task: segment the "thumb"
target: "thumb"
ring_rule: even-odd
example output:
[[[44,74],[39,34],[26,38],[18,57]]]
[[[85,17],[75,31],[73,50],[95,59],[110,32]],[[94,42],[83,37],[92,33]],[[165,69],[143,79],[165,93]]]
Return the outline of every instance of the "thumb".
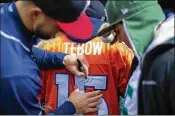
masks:
[[[78,77],[85,77],[85,74],[84,73],[79,71],[75,65],[73,68],[72,66],[71,73],[72,73]]]

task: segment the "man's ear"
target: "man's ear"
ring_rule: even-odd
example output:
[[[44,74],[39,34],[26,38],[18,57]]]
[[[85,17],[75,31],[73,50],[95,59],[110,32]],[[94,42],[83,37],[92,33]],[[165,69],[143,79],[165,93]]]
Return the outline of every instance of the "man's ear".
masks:
[[[42,13],[42,10],[41,9],[36,7],[37,8],[31,8],[29,12],[29,14],[31,18],[32,21],[36,20]]]

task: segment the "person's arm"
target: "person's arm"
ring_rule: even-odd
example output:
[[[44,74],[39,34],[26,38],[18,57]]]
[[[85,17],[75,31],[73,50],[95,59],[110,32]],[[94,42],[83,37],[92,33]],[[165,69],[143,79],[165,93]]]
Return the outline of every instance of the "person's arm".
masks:
[[[115,43],[113,46],[114,49],[111,49],[111,54],[110,52],[111,56],[110,55],[111,59],[111,62],[112,66],[111,64],[112,73],[116,81],[116,85],[119,93],[121,97],[122,96],[123,97],[125,93],[128,82],[130,76],[131,66],[134,55],[132,51],[125,45],[122,43]]]
[[[124,64],[123,70],[122,68],[119,72],[119,86],[118,84],[119,91],[121,95],[122,96],[126,95],[125,94],[129,79],[130,79],[131,69],[132,62],[134,57],[134,53],[133,52],[129,47],[122,43],[121,44],[120,48],[124,47],[123,48],[123,50],[120,50],[120,55],[121,53],[122,60]],[[124,52],[121,52],[122,51]]]
[[[76,113],[76,111],[75,107],[72,102],[68,101],[65,101],[64,103],[55,110],[47,114],[48,115],[72,115]]]
[[[150,68],[150,70],[147,77],[145,72],[143,73],[144,77],[144,80],[152,80],[156,82],[156,83],[155,87],[143,87],[143,84],[142,85],[142,93],[146,94],[150,94],[150,97],[147,98],[153,98],[154,102],[155,102],[154,105],[161,105],[159,106],[158,106],[157,110],[154,111],[157,112],[167,112],[170,114],[175,114],[175,70],[174,72],[175,67],[175,63],[174,54],[175,56],[174,50],[175,50],[174,48],[165,52],[162,49],[161,52],[164,52],[156,56],[153,56],[152,54],[151,58],[156,58],[152,61],[154,62],[150,65],[148,65]],[[146,107],[145,110],[149,109],[148,111],[152,113],[152,109],[150,109]],[[144,63],[150,64],[151,61],[147,62]],[[145,71],[147,67],[145,65]],[[151,99],[150,101],[149,100],[151,106]],[[142,97],[143,101],[144,100],[143,98],[143,94]],[[143,83],[143,79],[142,78],[142,83]],[[156,91],[156,95],[155,93]],[[145,104],[147,103],[143,103]],[[144,105],[146,106],[148,105]]]
[[[35,61],[41,70],[42,69],[57,69],[64,68],[63,60],[64,58],[67,54],[59,52],[55,52],[57,53],[47,51],[34,47],[33,46],[32,50],[34,57],[36,61]]]
[[[3,107],[2,112],[4,108],[6,112],[7,111],[9,111],[5,113],[11,115],[13,114],[20,115],[28,114],[33,115],[37,115],[41,114],[41,111],[40,104],[36,96],[40,91],[40,85],[37,84],[34,79],[25,74],[18,74],[16,75],[11,75],[11,76],[7,78],[3,78],[1,81],[1,96],[1,104]],[[40,77],[36,77],[37,80]]]
[[[156,48],[149,53],[145,58],[142,66],[142,70],[141,77],[139,82],[138,95],[138,107],[138,113],[139,115],[144,114],[175,114],[175,88],[175,75],[174,68],[175,63],[174,58],[174,49],[164,52],[169,48],[159,49],[164,47],[160,46],[158,50],[158,48]],[[156,108],[153,107],[156,106]],[[171,46],[170,44],[169,47]]]
[[[3,106],[3,108],[0,108],[2,111],[1,110],[2,114],[9,114],[23,115],[38,115],[42,113],[41,108],[41,106],[38,99],[37,100],[37,96],[40,91],[40,85],[36,82],[37,78],[39,79],[39,77],[37,77],[35,79],[25,74],[21,74],[19,75],[15,75],[12,77],[6,78],[1,80],[0,84],[1,84],[1,93],[0,97],[1,101],[1,106]],[[73,115],[76,111],[74,105],[70,102],[66,102],[52,112],[51,113],[51,114],[58,115]],[[9,112],[2,113],[3,109],[6,109],[4,110]]]

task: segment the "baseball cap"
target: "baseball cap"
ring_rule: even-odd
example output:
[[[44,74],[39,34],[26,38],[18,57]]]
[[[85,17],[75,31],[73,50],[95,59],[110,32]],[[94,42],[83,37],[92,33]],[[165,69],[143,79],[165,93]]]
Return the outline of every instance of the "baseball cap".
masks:
[[[131,17],[135,16],[135,14],[140,14],[141,12],[144,16],[143,10],[144,11],[146,12],[151,11],[156,14],[155,12],[157,12],[157,8],[158,10],[161,9],[157,7],[160,7],[157,5],[157,1],[156,0],[154,1],[135,1],[130,0],[126,1],[108,1],[106,4],[106,8],[108,15],[108,20],[110,24],[111,25],[106,28],[102,30],[98,33],[98,36],[102,36],[107,33],[108,33],[114,29],[116,25],[116,24],[120,23],[123,19],[127,19],[126,20],[130,18]],[[146,9],[150,8],[149,9],[149,10]]]
[[[132,45],[133,49],[135,52],[136,56],[142,56],[148,46],[154,35],[155,28],[163,21],[165,20],[165,16],[160,6],[157,1],[158,0],[150,1],[138,1],[132,0],[124,1],[120,1],[116,0],[118,1],[108,1],[106,5],[106,9],[108,14],[108,19],[111,25],[101,31],[100,33],[104,34],[107,33],[112,32],[116,26],[117,23],[118,25],[121,21],[123,24],[124,30],[129,40]],[[104,35],[99,35],[102,36]]]
[[[94,17],[92,18],[101,19],[99,20],[103,21],[107,22],[107,14],[106,10],[104,6],[100,1],[94,0],[95,1],[91,1],[90,4],[85,13],[88,17]]]
[[[33,2],[40,8],[41,8],[46,15],[58,21],[68,23],[72,22],[77,20],[77,19],[83,11],[84,10],[86,9],[84,8],[89,6],[87,5],[86,7],[87,1],[85,0],[32,0],[32,2]],[[78,7],[75,6],[78,5]]]
[[[93,3],[95,3],[89,0],[49,0],[49,3],[48,0],[33,0],[33,1],[38,7],[42,9],[45,14],[56,20],[57,25],[68,35],[74,38],[80,38],[76,40],[79,40],[86,41],[93,36],[94,28],[93,22],[85,13],[91,2]],[[99,12],[95,12],[92,14],[94,14],[99,17],[100,16],[96,14]],[[92,12],[95,10],[93,8]],[[96,7],[98,8],[97,4]]]
[[[99,29],[104,22],[107,21],[107,14],[104,5],[99,1],[86,1],[89,3],[87,3],[89,7],[85,10],[77,20],[71,23],[69,23],[57,22],[58,26],[64,31],[69,38],[76,42],[81,42],[83,43],[88,41],[96,36]],[[79,4],[76,4],[76,7],[80,7],[82,3],[79,2]]]

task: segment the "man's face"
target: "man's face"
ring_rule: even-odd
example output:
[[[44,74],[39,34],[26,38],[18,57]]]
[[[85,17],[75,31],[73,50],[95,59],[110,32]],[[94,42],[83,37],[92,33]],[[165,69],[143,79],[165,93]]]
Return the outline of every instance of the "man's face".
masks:
[[[37,14],[36,15],[33,21],[33,31],[35,35],[43,39],[49,39],[55,35],[57,31],[58,32],[59,31],[59,27],[57,26],[56,21],[49,17],[44,14],[44,13],[41,12]]]

